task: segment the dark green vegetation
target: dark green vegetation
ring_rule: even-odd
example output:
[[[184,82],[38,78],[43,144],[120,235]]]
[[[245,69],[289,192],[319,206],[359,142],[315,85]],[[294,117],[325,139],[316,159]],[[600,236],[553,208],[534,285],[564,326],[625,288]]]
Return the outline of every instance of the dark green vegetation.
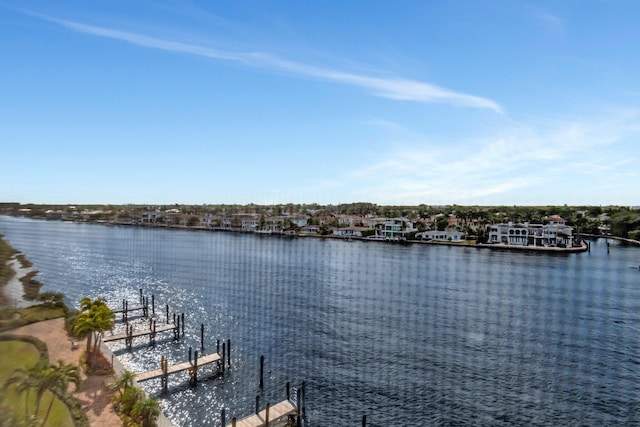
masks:
[[[66,323],[67,330],[71,335],[82,339],[87,338],[87,345],[84,358],[88,372],[95,374],[103,374],[111,371],[110,364],[105,361],[100,350],[101,337],[104,332],[114,328],[115,314],[111,311],[102,298],[98,298],[94,300],[84,297],[80,303],[80,310],[72,312],[67,316]]]
[[[3,235],[0,234],[0,290],[1,291],[1,287],[5,286],[8,281],[13,277],[14,273],[12,269],[6,263],[18,252],[13,248],[3,239]],[[0,302],[0,306],[6,304],[6,301],[2,292],[0,292]]]
[[[515,222],[546,223],[551,215],[558,215],[564,218],[577,232],[596,235],[609,234],[620,237],[636,239],[640,237],[640,207],[610,206],[470,206],[453,205],[439,206],[422,204],[415,206],[384,206],[371,203],[360,202],[334,205],[302,204],[258,205],[254,204],[240,205],[153,205],[45,205],[9,203],[0,203],[0,214],[41,218],[121,224],[137,224],[144,213],[153,211],[166,212],[171,211],[180,218],[179,223],[187,227],[199,227],[201,217],[207,215],[213,218],[228,217],[241,213],[259,215],[262,223],[267,218],[298,215],[306,217],[308,224],[326,227],[339,226],[338,216],[342,215],[387,217],[391,218],[404,217],[414,221],[420,232],[430,218],[435,221],[434,227],[440,229],[447,227],[446,219],[452,216],[463,219],[465,225],[473,230],[463,230],[475,234],[477,228],[478,240],[482,241],[483,227],[493,223],[511,221]],[[156,224],[163,224],[169,217],[157,218]],[[290,229],[296,229],[296,224],[289,224]]]
[[[157,419],[161,412],[161,409],[158,400],[152,397],[147,397],[142,390],[134,386],[134,375],[129,371],[124,371],[111,386],[117,392],[113,398],[114,407],[126,426],[155,427]]]
[[[46,345],[34,337],[7,335],[0,335],[0,351],[3,355],[3,362],[0,366],[0,381],[2,393],[0,395],[0,426],[55,426],[88,427],[89,423],[77,400],[68,393],[68,384],[75,384],[76,388],[80,386],[80,374],[77,366],[64,363],[60,361],[54,365],[49,365]]]

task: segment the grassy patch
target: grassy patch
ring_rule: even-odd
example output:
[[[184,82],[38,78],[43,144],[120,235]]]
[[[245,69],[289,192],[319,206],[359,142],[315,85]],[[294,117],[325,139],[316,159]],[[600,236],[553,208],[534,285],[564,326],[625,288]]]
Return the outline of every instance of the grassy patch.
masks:
[[[15,369],[21,366],[34,366],[41,356],[39,350],[31,343],[24,341],[10,340],[12,341],[0,341],[0,352],[3,362],[0,366],[0,384],[4,383],[12,374]]]
[[[3,239],[0,233],[0,287],[5,286],[8,282],[14,275],[13,269],[8,266],[7,262],[18,252],[8,244],[8,242]],[[7,301],[3,301],[3,295],[0,289],[0,304],[3,304]]]
[[[33,266],[32,262],[27,259],[25,255],[20,253],[16,257],[20,263],[23,268],[29,268]]]
[[[23,283],[24,292],[24,298],[27,300],[34,300],[38,297],[39,293],[42,283],[34,278],[38,273],[37,271],[31,271],[19,279]]]
[[[76,427],[73,418],[67,406],[49,391],[45,391],[41,399],[41,403],[37,414],[38,420],[44,420],[51,400],[53,398],[53,405],[45,426]],[[7,407],[12,409],[11,417],[15,420],[25,417],[26,393],[18,393],[13,385],[6,390],[4,397],[4,403]],[[29,393],[28,406],[29,415],[33,414],[37,404],[36,389],[32,388]],[[39,421],[38,425],[41,425]]]
[[[62,317],[64,317],[66,313],[64,306],[53,306],[49,304],[43,304],[26,308],[6,308],[0,309],[0,331],[8,330],[29,324],[41,321]]]
[[[4,334],[0,336],[0,354],[2,354],[2,362],[0,366],[0,386],[9,378],[18,367],[29,368],[35,366],[38,360],[48,360],[48,352],[45,344],[35,337]],[[53,399],[52,408],[46,423],[45,427],[59,426],[64,427],[89,427],[89,423],[78,401],[71,395],[67,393],[59,395],[46,391],[42,397],[40,406],[37,416],[42,421],[45,417],[50,403]],[[3,421],[2,417],[10,417],[15,423],[25,418],[25,409],[28,409],[28,416],[32,415],[36,407],[36,390],[32,388],[29,392],[29,397],[27,401],[27,393],[18,393],[16,386],[10,386],[0,394],[0,407],[2,411],[0,415],[0,421]]]

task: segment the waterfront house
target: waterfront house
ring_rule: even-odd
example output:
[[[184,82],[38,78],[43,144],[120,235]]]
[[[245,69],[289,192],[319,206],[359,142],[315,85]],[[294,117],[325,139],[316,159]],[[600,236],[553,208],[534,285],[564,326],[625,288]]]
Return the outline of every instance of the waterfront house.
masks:
[[[443,242],[462,242],[466,240],[466,236],[464,232],[458,231],[449,231],[431,230],[415,234],[416,238],[420,238],[424,240],[427,240]]]
[[[520,223],[499,223],[491,225],[489,229],[488,243],[521,246],[525,246],[570,247],[574,244],[573,228],[564,224],[567,222],[558,217],[551,220],[549,224],[529,224],[528,222]]]
[[[353,226],[355,227],[335,228],[333,229],[332,234],[335,236],[347,238],[354,237],[362,237],[362,232],[365,230],[371,230],[367,227],[363,227]]]

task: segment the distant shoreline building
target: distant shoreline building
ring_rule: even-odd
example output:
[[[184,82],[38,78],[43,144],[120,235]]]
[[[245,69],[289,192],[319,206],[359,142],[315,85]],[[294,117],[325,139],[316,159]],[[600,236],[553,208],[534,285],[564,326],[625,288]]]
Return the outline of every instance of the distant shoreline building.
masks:
[[[494,224],[490,226],[487,244],[499,244],[517,246],[552,247],[573,247],[575,241],[572,227],[566,225],[566,220],[556,215],[552,215],[548,224],[543,224],[515,223],[511,222]]]

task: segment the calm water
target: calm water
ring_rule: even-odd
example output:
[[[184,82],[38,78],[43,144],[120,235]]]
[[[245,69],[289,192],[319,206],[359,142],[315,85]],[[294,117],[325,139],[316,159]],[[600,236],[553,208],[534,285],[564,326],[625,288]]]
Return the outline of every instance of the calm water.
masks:
[[[224,376],[206,380],[193,390],[175,375],[170,384],[170,394],[161,400],[168,416],[179,426],[218,426],[221,407],[237,417],[251,413],[258,393],[264,402],[283,400],[285,383],[307,382],[309,426],[359,426],[365,413],[370,426],[483,425],[640,425],[640,271],[629,267],[640,265],[640,249],[612,244],[608,254],[604,240],[593,241],[591,253],[556,255],[421,245],[408,246],[309,239],[288,240],[237,234],[159,230],[40,221],[0,217],[0,232],[32,261],[46,290],[63,291],[72,306],[84,296],[102,296],[116,305],[125,297],[137,302],[139,287],[173,310],[187,313],[187,337],[176,343],[167,334],[151,349],[143,338],[135,341],[132,355],[119,345],[113,346],[128,367],[137,372],[157,367],[161,353],[178,362],[186,358],[188,346],[199,347],[200,323],[207,325],[206,353],[215,349],[215,338],[232,339],[232,367]],[[265,355],[265,388],[261,393],[258,386],[259,355]],[[160,382],[144,383],[149,394],[160,395]],[[164,310],[156,310],[163,321]]]

